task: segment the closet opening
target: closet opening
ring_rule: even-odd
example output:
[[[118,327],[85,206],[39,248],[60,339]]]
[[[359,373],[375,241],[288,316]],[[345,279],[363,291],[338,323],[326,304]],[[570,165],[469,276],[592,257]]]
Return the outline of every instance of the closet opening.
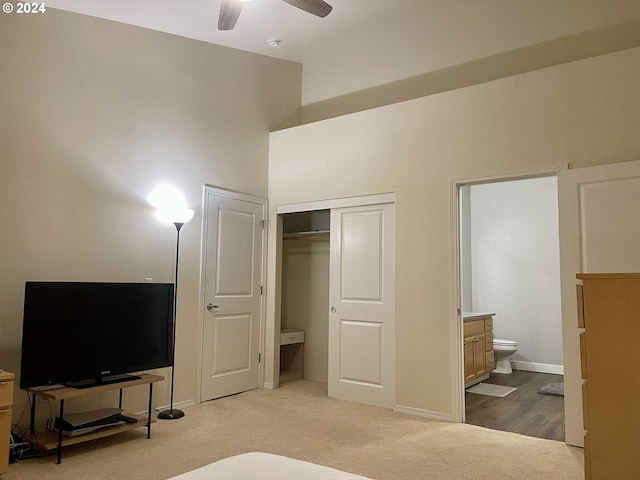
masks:
[[[275,325],[273,388],[292,379],[302,379],[325,383],[328,397],[392,408],[395,404],[395,193],[371,195],[276,206],[274,254],[275,258],[273,300]]]
[[[329,339],[328,316],[329,307],[330,231],[330,209],[282,214],[282,244],[281,323],[280,346],[280,385],[294,380],[303,379],[328,383],[328,357]]]

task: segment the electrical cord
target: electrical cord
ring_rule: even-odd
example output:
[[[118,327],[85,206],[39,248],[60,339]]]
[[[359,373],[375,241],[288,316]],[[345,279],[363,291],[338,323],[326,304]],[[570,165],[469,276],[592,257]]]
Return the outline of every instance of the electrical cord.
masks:
[[[36,400],[34,395],[33,399],[29,392],[25,392],[27,399],[20,413],[17,423],[12,425],[9,441],[10,450],[9,451],[10,460],[14,461],[22,459],[32,458],[40,455],[41,453],[37,447],[38,443],[38,432],[36,427],[32,435],[30,431],[30,428],[21,428],[20,425],[22,423],[24,416],[28,409],[31,410],[32,402]],[[49,410],[49,417],[45,422],[45,431],[53,431],[53,408],[52,401],[48,398]],[[33,437],[34,444],[27,441],[27,434]]]
[[[10,441],[9,445],[10,453],[9,451],[10,458],[14,461],[33,457],[36,453],[31,447],[30,443],[26,441],[18,435],[10,433]]]

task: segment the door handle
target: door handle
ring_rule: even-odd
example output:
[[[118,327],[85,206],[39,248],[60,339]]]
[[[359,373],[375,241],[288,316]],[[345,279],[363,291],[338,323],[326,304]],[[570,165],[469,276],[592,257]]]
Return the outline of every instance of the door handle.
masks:
[[[219,309],[218,308],[220,307],[217,305],[213,305],[212,303],[208,303],[206,306],[207,310]]]
[[[335,307],[331,307],[331,310],[330,308],[331,313],[336,313],[337,309]]]

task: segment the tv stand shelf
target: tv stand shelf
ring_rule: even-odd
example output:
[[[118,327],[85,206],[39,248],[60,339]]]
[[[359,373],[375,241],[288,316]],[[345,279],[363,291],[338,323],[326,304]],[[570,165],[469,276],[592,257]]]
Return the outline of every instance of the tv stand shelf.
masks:
[[[105,437],[136,428],[147,426],[146,418],[141,416],[135,415],[130,413],[126,413],[127,416],[138,418],[138,423],[124,424],[106,427],[92,432],[72,437],[67,437],[63,436],[62,447],[73,445],[96,439]],[[43,432],[28,436],[37,440],[37,444],[40,449],[46,451],[52,451],[58,449],[58,432]],[[157,419],[152,419],[151,423],[155,423]]]
[[[57,450],[57,463],[61,463],[61,451],[63,447],[109,436],[136,428],[147,427],[147,439],[150,438],[151,426],[156,420],[151,418],[153,382],[164,381],[164,376],[149,374],[142,374],[136,379],[86,388],[60,387],[46,387],[26,388],[27,393],[32,395],[30,433],[26,436],[30,442],[36,445],[42,451],[48,451]],[[60,409],[59,418],[64,419],[64,401],[68,399],[77,398],[99,393],[116,390],[120,390],[119,408],[122,408],[122,392],[124,388],[149,384],[149,399],[147,417],[127,413],[127,415],[137,419],[137,423],[126,423],[107,427],[88,433],[72,437],[64,437],[61,431],[35,433],[35,409],[37,397],[50,400],[60,401]]]

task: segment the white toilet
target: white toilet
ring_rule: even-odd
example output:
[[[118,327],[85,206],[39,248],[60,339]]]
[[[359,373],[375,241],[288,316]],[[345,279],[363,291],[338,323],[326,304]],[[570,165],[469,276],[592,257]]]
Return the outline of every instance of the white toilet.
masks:
[[[501,339],[493,339],[494,356],[497,367],[493,371],[494,373],[507,374],[511,374],[512,372],[510,357],[512,355],[517,351],[518,345],[517,341]]]

